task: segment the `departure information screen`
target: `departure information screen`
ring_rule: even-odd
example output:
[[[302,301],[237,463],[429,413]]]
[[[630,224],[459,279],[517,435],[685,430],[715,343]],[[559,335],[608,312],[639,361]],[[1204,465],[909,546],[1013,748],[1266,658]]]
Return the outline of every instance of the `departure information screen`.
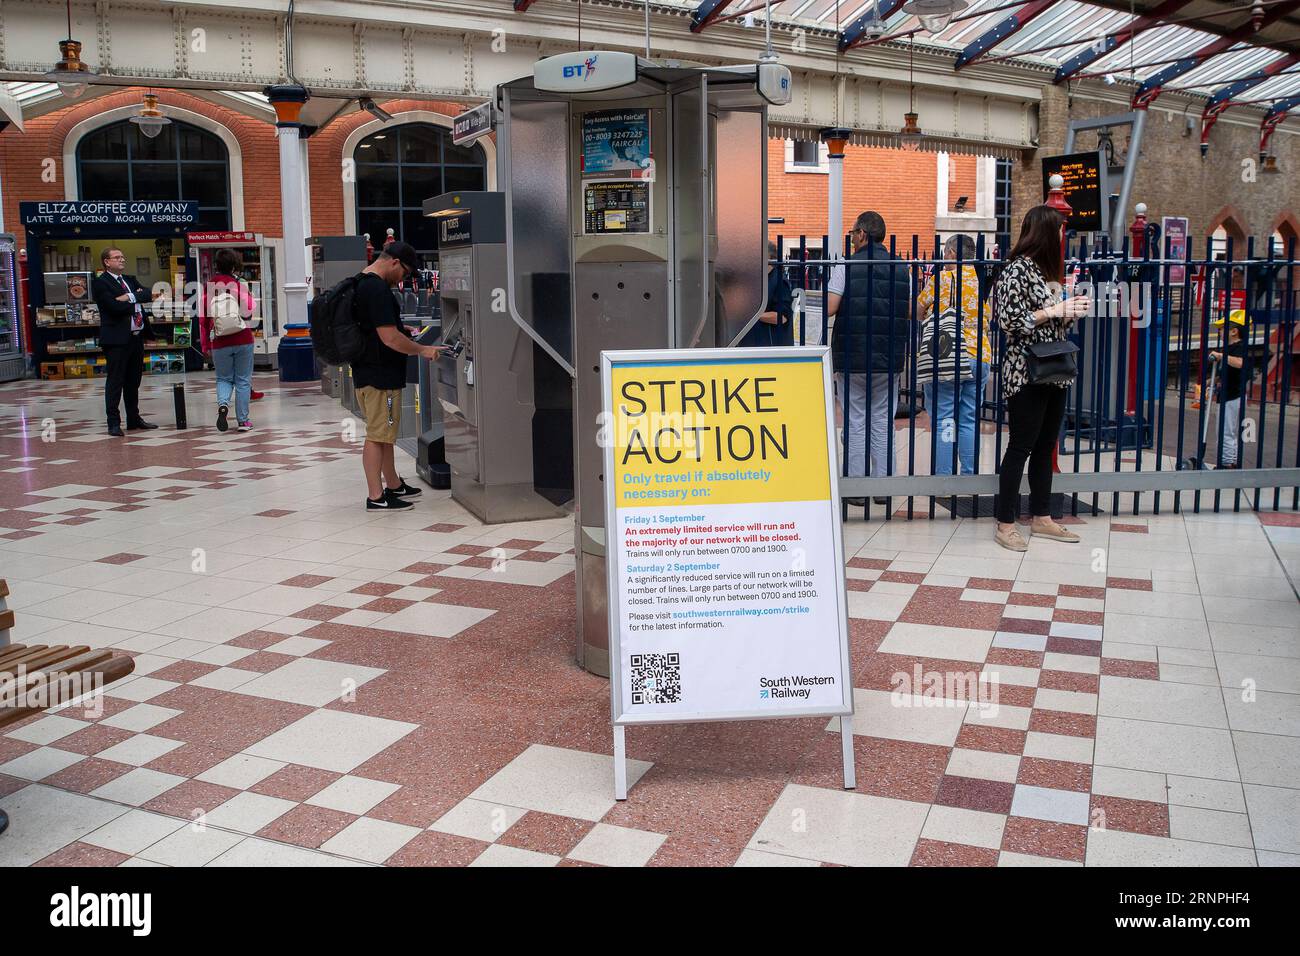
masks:
[[[590,182],[584,184],[584,234],[637,233],[650,233],[650,184],[646,182]]]
[[[1064,195],[1073,210],[1067,224],[1068,229],[1080,232],[1103,232],[1107,226],[1104,215],[1105,199],[1103,193],[1104,179],[1102,173],[1102,161],[1100,152],[1088,152],[1047,157],[1043,159],[1044,197],[1048,194],[1050,177],[1055,174],[1061,175],[1064,181]]]

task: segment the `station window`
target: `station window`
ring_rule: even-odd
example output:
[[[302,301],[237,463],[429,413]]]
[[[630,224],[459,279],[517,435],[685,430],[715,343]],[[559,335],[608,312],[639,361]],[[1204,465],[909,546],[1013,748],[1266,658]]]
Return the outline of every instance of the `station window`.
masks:
[[[819,164],[818,143],[806,141],[796,141],[793,145],[793,164],[803,166],[815,166]]]
[[[784,165],[786,173],[803,173],[824,174],[829,173],[829,152],[825,144],[815,141],[797,141],[786,139],[784,145]]]
[[[1010,160],[998,159],[996,163],[995,194],[995,240],[1001,256],[1005,256],[1011,248],[1012,212],[1012,164]]]
[[[80,140],[77,147],[78,194],[82,200],[182,200],[199,202],[199,216],[195,229],[226,230],[231,228],[228,152],[224,143],[215,134],[175,119],[151,139],[142,135],[136,125],[125,120],[95,129]]]
[[[437,245],[433,221],[423,216],[423,201],[451,190],[482,190],[486,188],[486,163],[483,151],[478,145],[459,147],[452,143],[449,131],[433,124],[410,123],[386,127],[363,139],[355,149],[357,224],[358,232],[369,234],[376,249],[382,245],[387,229],[392,228],[397,239],[410,243],[421,253],[433,254]]]

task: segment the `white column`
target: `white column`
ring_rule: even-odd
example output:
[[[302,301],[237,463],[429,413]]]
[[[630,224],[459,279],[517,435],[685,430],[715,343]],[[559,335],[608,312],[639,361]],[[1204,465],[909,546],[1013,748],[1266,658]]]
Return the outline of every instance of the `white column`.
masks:
[[[282,325],[293,323],[303,324],[307,323],[307,293],[305,248],[303,168],[299,143],[299,128],[297,123],[284,123],[277,126],[279,151],[283,239],[285,251],[282,278],[285,295],[286,311]]]
[[[306,234],[304,207],[306,191],[304,183],[305,162],[300,131],[300,118],[302,107],[311,94],[300,85],[293,83],[268,86],[264,91],[275,110],[280,169],[282,238],[284,253],[280,277],[285,305],[280,328],[288,324],[305,324],[307,320],[307,272],[305,244]]]
[[[307,140],[300,136],[300,168],[302,176],[301,203],[303,218],[303,231],[305,238],[313,235],[311,211],[311,175]],[[304,245],[302,251],[304,258],[304,279],[309,287],[308,299],[312,297],[317,290],[311,289],[313,266],[311,259],[311,249]]]
[[[844,236],[843,219],[843,154],[832,151],[829,156],[827,241],[830,248],[826,251],[828,259],[842,257]]]
[[[820,138],[827,144],[829,173],[828,180],[828,206],[827,241],[830,248],[826,252],[826,259],[842,258],[844,239],[843,212],[843,192],[844,152],[852,131],[845,128],[823,128],[820,132]]]

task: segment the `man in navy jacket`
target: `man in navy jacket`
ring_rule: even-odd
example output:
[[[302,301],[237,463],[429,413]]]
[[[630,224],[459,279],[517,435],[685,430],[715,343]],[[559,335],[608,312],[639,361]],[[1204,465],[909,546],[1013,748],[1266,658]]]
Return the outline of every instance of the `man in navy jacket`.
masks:
[[[845,423],[847,476],[866,475],[869,457],[871,475],[892,474],[895,449],[890,447],[900,381],[908,356],[910,301],[908,265],[893,257],[883,243],[887,231],[881,215],[869,210],[858,216],[850,237],[854,253],[845,264],[834,267],[827,289],[827,314],[836,317],[830,343],[841,403],[848,393],[848,414]]]
[[[104,269],[92,282],[92,294],[99,311],[101,323],[99,341],[107,361],[105,393],[108,434],[123,438],[119,406],[125,396],[127,430],[158,428],[141,417],[138,404],[139,388],[143,374],[144,341],[153,335],[146,310],[150,300],[149,293],[133,276],[125,275],[126,258],[122,250],[110,246],[102,251],[101,259]]]

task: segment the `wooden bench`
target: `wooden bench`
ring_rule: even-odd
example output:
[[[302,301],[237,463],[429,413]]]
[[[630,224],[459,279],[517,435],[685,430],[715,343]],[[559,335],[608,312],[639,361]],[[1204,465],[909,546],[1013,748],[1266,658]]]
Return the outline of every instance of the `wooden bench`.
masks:
[[[35,714],[68,703],[132,673],[135,665],[133,658],[110,649],[94,649],[84,646],[12,644],[7,633],[14,623],[14,611],[4,608],[4,599],[9,593],[7,582],[0,580],[0,730]],[[0,834],[8,827],[8,816],[0,809]]]
[[[9,632],[14,625],[14,614],[12,610],[7,609],[5,599],[10,593],[6,580],[0,579],[0,648],[4,647],[10,643]]]

